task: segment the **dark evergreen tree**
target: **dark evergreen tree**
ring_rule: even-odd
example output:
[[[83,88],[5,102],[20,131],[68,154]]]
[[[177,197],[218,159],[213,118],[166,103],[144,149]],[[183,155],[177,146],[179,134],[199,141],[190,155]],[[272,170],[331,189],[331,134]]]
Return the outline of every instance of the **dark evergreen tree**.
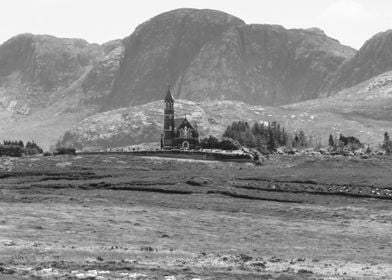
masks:
[[[272,130],[269,135],[269,138],[267,143],[267,147],[269,151],[275,151],[276,149],[275,137],[274,136]]]
[[[334,140],[332,134],[331,135],[330,133],[328,142],[330,147],[334,147],[335,145]]]
[[[223,150],[237,150],[241,148],[241,145],[235,140],[231,138],[223,138],[219,143],[219,148]]]
[[[219,141],[216,137],[212,136],[210,136],[201,140],[200,143],[201,147],[205,149],[218,149],[219,147]]]
[[[229,126],[227,128],[223,135],[223,137],[231,138],[239,142],[240,144],[250,148],[255,148],[259,150],[264,152],[268,150],[272,151],[277,149],[279,147],[288,145],[290,143],[289,140],[294,138],[281,125],[275,121],[266,123],[260,123],[256,122],[250,127],[248,123],[239,121],[238,122],[234,122]],[[304,143],[308,142],[306,137],[303,131],[298,134],[296,139],[299,141],[293,141],[293,144],[300,146],[304,146]]]
[[[392,144],[390,140],[390,138],[388,132],[385,132],[384,135],[384,139],[382,147],[385,151],[387,155],[390,155],[392,151]]]
[[[353,136],[347,136],[347,137],[342,134],[340,134],[339,139],[339,144],[340,148],[344,148],[348,149],[352,151],[356,150],[362,147],[363,146],[359,140],[359,139]]]

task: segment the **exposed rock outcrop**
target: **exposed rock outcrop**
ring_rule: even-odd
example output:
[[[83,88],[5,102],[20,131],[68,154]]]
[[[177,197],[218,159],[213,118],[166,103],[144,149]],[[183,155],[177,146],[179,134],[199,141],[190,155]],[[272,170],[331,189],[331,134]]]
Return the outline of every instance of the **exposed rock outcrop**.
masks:
[[[343,89],[348,88],[385,72],[392,70],[392,30],[388,30],[377,34],[367,41],[365,43],[355,55],[352,59],[348,60],[340,66],[338,70],[330,76],[325,86],[325,91],[331,94],[333,94]]]
[[[126,105],[136,105],[160,99],[162,90],[169,84],[174,85],[173,91],[176,96],[196,101],[205,100],[221,100],[228,99],[266,105],[284,104],[318,97],[327,76],[335,71],[343,61],[352,57],[355,52],[352,48],[342,45],[337,41],[328,37],[320,29],[288,30],[278,25],[246,25],[242,20],[221,12],[208,10],[181,9],[159,15],[139,26],[131,36],[124,40],[125,52],[112,92],[106,101],[105,110]]]

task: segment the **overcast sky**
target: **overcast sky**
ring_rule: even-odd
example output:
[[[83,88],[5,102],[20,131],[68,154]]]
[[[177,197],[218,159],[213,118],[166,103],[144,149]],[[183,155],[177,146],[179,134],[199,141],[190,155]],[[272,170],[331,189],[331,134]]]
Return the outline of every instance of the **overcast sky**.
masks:
[[[257,23],[278,24],[288,28],[301,28],[318,27],[324,30],[327,35],[337,39],[342,43],[359,49],[367,39],[379,32],[392,28],[392,0],[251,0],[140,0],[136,1],[128,0],[1,0],[0,27],[0,43],[20,33],[48,34],[60,37],[72,37],[83,38],[91,42],[102,43],[130,35],[137,25],[160,13],[173,9],[186,7],[215,9],[227,12],[241,18],[247,23]]]

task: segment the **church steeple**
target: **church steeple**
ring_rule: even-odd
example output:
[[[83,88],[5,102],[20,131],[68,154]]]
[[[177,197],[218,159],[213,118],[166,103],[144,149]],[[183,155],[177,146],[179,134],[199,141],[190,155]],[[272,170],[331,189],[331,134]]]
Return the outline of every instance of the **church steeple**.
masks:
[[[168,102],[173,103],[174,101],[174,99],[171,93],[170,89],[170,85],[169,84],[168,89],[166,95],[164,99],[165,102]]]
[[[170,90],[170,86],[169,86],[165,97],[164,100],[165,105],[164,110],[164,128],[163,139],[162,143],[164,148],[168,149],[172,149],[174,144],[174,128],[175,124],[174,117],[174,99],[172,95]]]

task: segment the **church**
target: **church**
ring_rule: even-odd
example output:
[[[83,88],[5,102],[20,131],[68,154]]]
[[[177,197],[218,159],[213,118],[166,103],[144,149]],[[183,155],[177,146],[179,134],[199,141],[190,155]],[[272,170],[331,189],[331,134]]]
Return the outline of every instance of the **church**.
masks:
[[[194,149],[199,148],[199,136],[197,127],[197,123],[187,120],[186,116],[183,118],[175,118],[174,107],[175,100],[174,99],[169,88],[166,95],[164,99],[164,129],[163,133],[161,137],[161,148],[169,150],[172,149]]]

